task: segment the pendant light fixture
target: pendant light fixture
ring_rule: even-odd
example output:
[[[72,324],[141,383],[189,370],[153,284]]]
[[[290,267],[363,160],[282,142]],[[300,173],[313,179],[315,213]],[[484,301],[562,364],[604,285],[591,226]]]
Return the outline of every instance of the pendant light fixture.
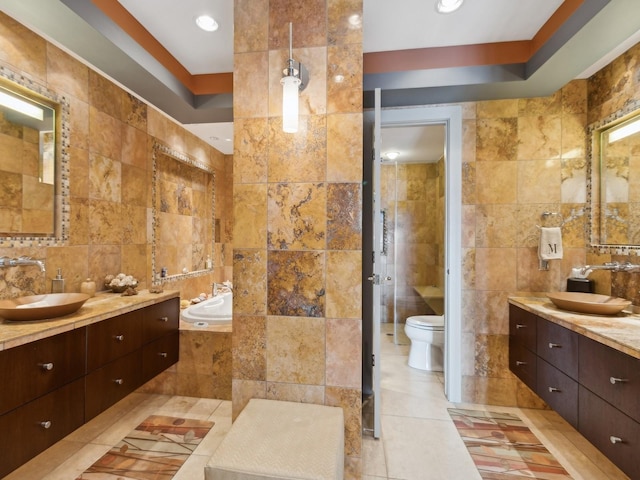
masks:
[[[283,131],[286,133],[296,133],[298,129],[299,103],[299,92],[305,89],[308,82],[308,72],[300,62],[296,62],[293,58],[292,47],[292,24],[290,21],[289,26],[289,57],[286,68],[283,71],[283,77],[280,82],[283,88],[282,101]]]

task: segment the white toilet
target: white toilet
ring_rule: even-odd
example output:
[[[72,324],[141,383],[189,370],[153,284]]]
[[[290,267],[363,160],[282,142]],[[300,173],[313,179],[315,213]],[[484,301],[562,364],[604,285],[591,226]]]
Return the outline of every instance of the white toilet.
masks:
[[[413,368],[430,371],[443,371],[444,324],[444,315],[420,315],[416,316],[411,316],[406,319],[404,331],[407,336],[411,341],[408,363]]]

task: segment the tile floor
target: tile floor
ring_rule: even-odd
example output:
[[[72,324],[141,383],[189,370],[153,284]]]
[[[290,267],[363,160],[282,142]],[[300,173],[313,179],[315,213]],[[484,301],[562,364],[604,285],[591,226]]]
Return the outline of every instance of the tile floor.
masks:
[[[552,411],[547,411],[466,404],[454,404],[447,401],[444,395],[444,379],[442,374],[426,372],[413,369],[406,364],[409,341],[401,331],[400,345],[394,344],[393,337],[385,334],[392,331],[392,325],[384,323],[381,338],[381,386],[382,390],[381,437],[378,441],[370,436],[363,437],[363,480],[472,480],[481,479],[447,412],[447,408],[453,407],[508,412],[517,414],[556,457],[575,480],[616,480],[629,478],[613,465],[568,424]]]
[[[474,480],[480,477],[447,412],[448,407],[483,409],[516,413],[531,429],[576,480],[615,480],[627,478],[571,427],[553,412],[466,404],[452,404],[444,398],[443,375],[415,370],[407,366],[408,339],[404,338],[403,345],[395,345],[392,338],[383,331],[381,339],[382,397],[382,439],[376,440],[366,434],[363,440],[363,480]],[[215,421],[215,425],[173,480],[202,480],[204,465],[231,426],[231,402],[218,400],[134,393],[123,400],[6,477],[5,480],[73,480],[150,414],[163,414]]]

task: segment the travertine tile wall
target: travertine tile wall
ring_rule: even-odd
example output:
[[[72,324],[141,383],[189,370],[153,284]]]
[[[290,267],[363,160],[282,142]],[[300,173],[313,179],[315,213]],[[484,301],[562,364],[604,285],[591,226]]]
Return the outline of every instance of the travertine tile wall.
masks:
[[[539,401],[508,370],[508,296],[518,292],[541,292],[563,290],[572,267],[585,262],[584,213],[586,191],[585,130],[587,119],[586,101],[587,89],[586,81],[574,81],[550,97],[479,102],[464,105],[463,188],[463,400],[481,403],[512,405],[540,405]],[[539,233],[537,225],[553,225],[556,219],[551,216],[545,223],[541,215],[544,211],[561,213],[565,221],[563,232],[564,256],[562,260],[550,261],[549,271],[539,271],[537,252]]]
[[[464,290],[463,294],[464,400],[482,403],[531,406],[540,405],[540,401],[508,371],[508,325],[507,296],[511,294],[565,290],[571,267],[586,264],[600,264],[612,260],[637,262],[635,257],[588,253],[585,230],[587,138],[585,127],[614,113],[630,101],[640,99],[640,45],[636,45],[587,80],[573,81],[551,97],[483,102],[465,105],[463,171],[463,228]],[[565,221],[563,229],[564,258],[560,261],[550,261],[550,271],[538,271],[536,225],[542,224],[541,211],[561,212]],[[595,280],[597,292],[625,297],[640,305],[640,277],[636,274],[598,271],[589,276]]]
[[[233,410],[236,417],[250,398],[261,397],[340,406],[344,408],[346,423],[346,451],[348,475],[359,476],[361,448],[361,305],[362,47],[362,0],[235,0],[234,127],[234,253]],[[293,57],[308,67],[310,83],[300,96],[300,131],[295,134],[282,133],[280,80],[288,55],[288,22],[293,22]]]
[[[386,258],[386,274],[396,283],[385,288],[382,297],[384,317],[381,321],[394,322],[394,311],[398,322],[404,322],[409,315],[431,313],[423,299],[414,291],[413,286],[436,285],[442,287],[444,256],[443,244],[444,226],[444,209],[443,170],[441,175],[440,169],[444,167],[444,163],[440,161],[436,163],[422,164],[382,164],[381,169],[381,207],[386,211],[388,234],[388,254]]]
[[[70,102],[69,166],[70,170],[70,219],[69,240],[66,244],[48,247],[28,246],[0,247],[0,254],[12,257],[24,255],[45,259],[47,269],[45,277],[35,267],[9,268],[0,271],[0,294],[2,298],[49,292],[57,268],[61,268],[66,281],[65,290],[69,292],[79,291],[80,284],[87,276],[100,281],[106,275],[122,271],[134,275],[140,282],[141,289],[149,286],[151,278],[151,186],[152,172],[151,149],[154,139],[211,166],[215,171],[217,237],[215,246],[213,274],[172,283],[166,288],[179,289],[185,298],[189,298],[209,289],[212,281],[223,281],[232,277],[231,237],[232,213],[232,159],[214,149],[156,110],[4,14],[0,14],[0,64],[9,69],[68,98]]]

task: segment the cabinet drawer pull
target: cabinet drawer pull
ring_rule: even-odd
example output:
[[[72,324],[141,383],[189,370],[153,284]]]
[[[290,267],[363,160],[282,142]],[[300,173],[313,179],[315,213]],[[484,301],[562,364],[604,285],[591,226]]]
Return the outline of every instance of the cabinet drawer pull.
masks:
[[[167,352],[160,352],[158,355],[163,358],[167,358],[168,355]]]
[[[516,324],[516,329],[527,328],[527,326],[523,324]]]
[[[562,346],[563,345],[554,343],[550,343],[548,344],[550,349],[557,348],[562,348]]]
[[[619,437],[614,436],[610,436],[610,441],[612,444],[623,443],[623,440]]]
[[[52,425],[52,422],[50,421],[42,421],[41,423],[40,421],[40,426],[45,429],[49,429]]]
[[[520,361],[516,361],[516,366],[520,366],[527,365],[527,362]]]
[[[169,320],[167,316],[162,316],[164,317],[160,317],[159,320],[163,322],[168,322],[168,320]]]
[[[124,335],[120,334],[121,335],[116,335],[115,337],[116,341],[121,342],[124,340]]]
[[[49,371],[53,370],[54,366],[55,365],[51,362],[47,362],[49,363],[44,363],[40,364],[40,366],[43,370],[48,371]]]
[[[548,387],[548,391],[551,393],[557,392],[561,392],[561,390],[557,388],[553,387]]]
[[[617,383],[623,383],[628,382],[628,379],[618,378],[612,376],[611,378],[610,376],[610,383],[614,385]]]
[[[118,385],[122,385],[124,382],[122,378],[119,378],[114,380],[114,383]]]

